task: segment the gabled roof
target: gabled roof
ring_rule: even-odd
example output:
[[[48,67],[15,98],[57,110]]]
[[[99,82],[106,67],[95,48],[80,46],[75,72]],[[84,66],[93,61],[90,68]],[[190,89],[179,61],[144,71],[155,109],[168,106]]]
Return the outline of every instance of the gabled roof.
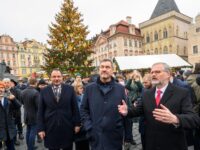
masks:
[[[175,11],[179,13],[180,13],[180,12],[174,0],[159,0],[152,14],[150,19],[152,19],[162,15],[171,11]]]

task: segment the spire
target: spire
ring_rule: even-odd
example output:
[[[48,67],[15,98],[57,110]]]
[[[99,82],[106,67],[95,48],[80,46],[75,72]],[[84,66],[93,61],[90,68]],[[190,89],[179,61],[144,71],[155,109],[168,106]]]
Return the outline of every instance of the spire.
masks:
[[[171,11],[175,11],[179,13],[180,13],[180,12],[174,0],[159,0],[152,14],[150,19],[152,19],[164,14],[169,12]]]

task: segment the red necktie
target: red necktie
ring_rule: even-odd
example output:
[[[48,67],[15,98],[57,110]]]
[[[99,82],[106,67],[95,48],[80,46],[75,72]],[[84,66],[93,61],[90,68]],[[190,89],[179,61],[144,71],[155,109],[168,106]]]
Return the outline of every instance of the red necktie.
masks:
[[[158,106],[160,102],[161,96],[162,91],[161,90],[157,90],[156,103],[157,107]]]

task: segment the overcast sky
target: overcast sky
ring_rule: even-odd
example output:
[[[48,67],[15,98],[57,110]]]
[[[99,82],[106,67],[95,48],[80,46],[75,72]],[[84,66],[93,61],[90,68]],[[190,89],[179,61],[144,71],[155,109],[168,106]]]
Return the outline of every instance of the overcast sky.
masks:
[[[47,34],[49,33],[48,29],[48,25],[52,22],[54,22],[54,17],[57,12],[59,12],[61,4],[63,0],[0,0],[0,35],[7,34],[13,37],[16,42],[22,41],[26,38],[31,39],[36,39],[37,41],[46,43],[46,41],[48,38]],[[116,23],[121,20],[125,20],[126,16],[132,16],[132,23],[136,25],[149,19],[158,1],[159,0],[74,0],[75,6],[77,6],[82,14],[84,20],[84,24],[87,25],[90,32],[89,37],[93,36],[98,33],[102,30],[108,29],[109,25]],[[200,0],[175,0],[180,12],[190,17],[194,18],[200,11]]]

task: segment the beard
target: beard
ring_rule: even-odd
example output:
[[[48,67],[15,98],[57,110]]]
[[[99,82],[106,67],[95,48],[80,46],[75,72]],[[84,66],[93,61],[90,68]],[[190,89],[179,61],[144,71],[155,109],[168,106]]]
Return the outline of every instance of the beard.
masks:
[[[156,86],[161,84],[162,83],[158,80],[152,79],[151,83],[152,83],[153,86]]]

